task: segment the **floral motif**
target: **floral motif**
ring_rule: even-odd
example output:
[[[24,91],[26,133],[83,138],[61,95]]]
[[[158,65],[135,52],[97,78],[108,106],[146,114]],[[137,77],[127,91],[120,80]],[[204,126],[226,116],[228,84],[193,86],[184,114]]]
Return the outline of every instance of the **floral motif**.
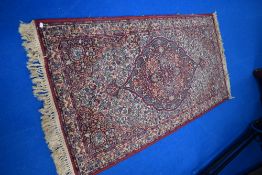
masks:
[[[225,81],[226,76],[224,72],[219,42],[212,15],[192,16],[159,17],[137,18],[118,18],[98,20],[59,20],[43,21],[44,25],[38,28],[44,52],[46,56],[45,61],[57,108],[70,154],[76,171],[80,174],[94,174],[152,143],[216,105],[229,97],[228,87]]]

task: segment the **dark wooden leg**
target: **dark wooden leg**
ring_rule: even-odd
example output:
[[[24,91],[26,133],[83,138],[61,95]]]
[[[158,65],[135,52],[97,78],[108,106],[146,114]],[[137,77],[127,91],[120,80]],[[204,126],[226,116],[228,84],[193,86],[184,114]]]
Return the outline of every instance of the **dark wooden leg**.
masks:
[[[254,77],[259,80],[261,81],[262,79],[262,68],[258,68],[260,69],[255,69],[253,72]]]

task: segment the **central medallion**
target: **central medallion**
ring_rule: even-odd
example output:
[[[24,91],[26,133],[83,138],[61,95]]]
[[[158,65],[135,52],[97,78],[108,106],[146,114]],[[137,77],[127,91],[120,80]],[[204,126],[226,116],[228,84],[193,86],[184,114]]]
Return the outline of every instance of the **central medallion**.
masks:
[[[188,92],[197,65],[176,42],[167,39],[162,37],[158,37],[150,41],[144,48],[137,58],[136,57],[135,65],[130,75],[122,86],[119,86],[113,82],[108,86],[108,92],[112,95],[116,95],[120,89],[125,89],[138,96],[149,106],[151,106],[158,110],[173,110],[177,108],[185,98]]]

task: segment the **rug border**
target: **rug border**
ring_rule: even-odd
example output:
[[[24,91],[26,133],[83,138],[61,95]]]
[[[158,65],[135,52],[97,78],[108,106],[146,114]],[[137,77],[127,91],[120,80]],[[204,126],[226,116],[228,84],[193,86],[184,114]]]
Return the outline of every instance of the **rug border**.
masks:
[[[41,18],[33,20],[37,23],[41,23],[39,22],[46,23],[65,22],[78,22],[95,21],[99,21],[114,20],[118,20],[137,19],[141,19],[162,18],[169,18],[180,17],[178,18],[185,17],[196,17],[209,16],[213,16],[215,12],[214,13],[198,14],[176,14],[158,15],[150,15],[132,16],[118,16],[100,17],[92,17],[74,18],[59,18],[41,19]]]
[[[45,91],[47,91],[48,96],[47,100],[40,97],[39,96],[38,88],[39,84],[36,80],[40,77],[39,76],[35,77],[35,73],[34,68],[32,70],[31,64],[34,64],[30,60],[32,57],[29,48],[26,44],[29,40],[25,36],[29,34],[25,34],[24,29],[27,24],[21,23],[19,31],[21,34],[23,39],[25,40],[23,44],[28,53],[29,60],[28,62],[28,68],[30,71],[32,80],[35,85],[34,91],[34,95],[38,97],[42,101],[44,101],[44,107],[41,111],[42,115],[42,126],[45,133],[45,137],[49,147],[52,152],[52,156],[54,160],[58,174],[64,175],[65,174],[79,174],[76,166],[73,162],[67,143],[64,136],[64,132],[61,126],[60,115],[58,112],[55,99],[53,97],[53,93],[51,83],[49,79],[48,73],[46,69],[45,57],[43,56],[44,50],[42,47],[41,39],[38,36],[37,31],[37,27],[42,23],[63,22],[67,21],[69,22],[74,21],[78,22],[108,20],[140,19],[157,18],[187,17],[196,16],[212,16],[214,23],[219,44],[220,54],[221,56],[225,80],[228,92],[228,96],[215,104],[205,111],[194,117],[173,130],[166,133],[155,140],[143,146],[139,149],[131,152],[124,157],[113,162],[107,166],[100,169],[90,174],[97,174],[113,166],[137,153],[141,151],[178,130],[192,121],[197,119],[215,107],[222,103],[226,100],[232,98],[231,95],[229,77],[227,69],[223,46],[216,13],[212,13],[208,14],[202,14],[196,15],[192,14],[188,15],[160,15],[138,16],[131,16],[109,17],[82,18],[71,18],[49,19],[36,19],[29,24],[34,26],[33,32],[35,41],[33,43],[37,45],[37,51],[41,56],[37,59],[41,64],[41,70],[44,74],[44,81]],[[56,149],[50,146],[52,142],[56,142],[55,137],[48,137],[50,128],[52,131],[53,127],[59,128],[60,132],[58,133],[62,139],[61,143],[59,145],[61,149],[57,150],[65,150],[62,155],[55,154]],[[48,105],[48,110],[52,111],[56,114],[54,118],[56,119],[55,127],[49,120],[53,120],[45,116],[46,102],[47,101],[53,104]],[[52,127],[44,125],[46,123],[51,124]],[[42,87],[43,83],[40,83]]]

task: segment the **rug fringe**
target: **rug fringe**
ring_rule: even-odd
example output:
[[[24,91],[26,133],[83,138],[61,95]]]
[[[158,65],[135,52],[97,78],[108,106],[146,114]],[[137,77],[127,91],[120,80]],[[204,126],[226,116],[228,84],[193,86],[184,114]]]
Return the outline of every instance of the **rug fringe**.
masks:
[[[19,32],[21,35],[23,42],[22,46],[26,49],[28,59],[27,66],[31,74],[30,76],[32,80],[33,84],[33,94],[38,100],[43,101],[43,107],[40,111],[42,115],[42,127],[44,131],[47,144],[52,153],[52,157],[55,163],[58,175],[71,175],[75,174],[72,165],[69,153],[64,139],[59,120],[57,111],[54,103],[45,68],[44,58],[39,41],[34,20],[30,23],[26,24],[21,21],[19,28]]]
[[[223,45],[223,42],[221,36],[219,25],[217,17],[217,13],[215,11],[213,14],[214,24],[215,22],[215,28],[218,35],[219,43],[220,50],[222,57],[222,62],[224,71],[226,78],[226,84],[228,91],[229,95],[229,99],[235,98],[233,97],[232,96],[231,91],[230,80],[229,73],[228,72],[226,60],[225,53]]]

